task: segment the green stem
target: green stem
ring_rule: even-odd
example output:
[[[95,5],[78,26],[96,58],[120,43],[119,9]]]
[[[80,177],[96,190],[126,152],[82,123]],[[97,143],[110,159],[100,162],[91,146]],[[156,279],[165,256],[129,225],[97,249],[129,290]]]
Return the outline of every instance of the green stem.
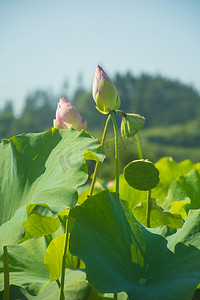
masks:
[[[116,110],[115,112],[120,114],[125,117],[127,114],[128,113],[123,112],[125,111],[120,110]]]
[[[59,290],[61,286],[61,284],[59,280],[58,278],[56,281],[56,282],[58,286]]]
[[[77,258],[77,263],[76,268],[79,269],[80,267],[80,258]]]
[[[135,136],[137,144],[138,154],[140,159],[143,159],[143,156],[140,142],[139,135],[137,134],[135,134]]]
[[[117,293],[114,293],[114,300],[117,300],[118,296],[117,297]]]
[[[9,300],[9,272],[8,255],[7,246],[4,246],[3,249],[3,257],[4,273],[4,294],[3,299],[5,300]]]
[[[99,162],[96,162],[96,163],[93,176],[91,184],[89,196],[92,196],[95,182],[98,168],[99,164]],[[108,128],[109,121],[110,121],[111,116],[110,113],[106,121],[105,125],[104,130],[101,141],[101,147],[103,146],[107,132]]]
[[[66,255],[68,250],[69,244],[69,222],[68,217],[66,221],[66,226],[65,241],[63,257],[62,264],[61,282],[60,287],[59,300],[64,300],[65,298],[64,293],[64,289],[65,273],[65,269]]]
[[[111,116],[113,124],[114,131],[115,137],[115,155],[116,171],[116,193],[119,193],[119,149],[118,134],[118,130],[115,118],[113,112],[111,112]]]
[[[116,193],[119,193],[119,149],[118,134],[118,130],[115,118],[113,112],[110,112],[113,124],[114,131],[115,137],[115,154],[116,170]],[[114,298],[112,299],[117,300],[118,296],[117,297],[117,293],[114,293]],[[118,112],[121,113],[121,112],[122,111]]]
[[[150,189],[147,193],[147,208],[146,215],[147,223],[147,227],[150,228],[150,218],[151,204],[151,191]]]

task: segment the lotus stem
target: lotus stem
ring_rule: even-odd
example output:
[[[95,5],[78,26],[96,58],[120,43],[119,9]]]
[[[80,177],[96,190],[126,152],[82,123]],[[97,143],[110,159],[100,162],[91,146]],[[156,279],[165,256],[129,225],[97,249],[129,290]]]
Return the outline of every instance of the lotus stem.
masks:
[[[90,189],[90,192],[88,196],[92,196],[95,182],[98,168],[99,164],[99,162],[96,162],[93,176]],[[108,128],[109,123],[111,116],[111,115],[110,113],[106,121],[102,137],[101,142],[101,147],[103,146],[106,136]]]
[[[151,204],[151,191],[150,189],[147,193],[147,208],[146,215],[147,223],[147,227],[150,228],[150,218]]]
[[[9,300],[9,270],[8,255],[7,246],[4,246],[3,249],[3,257],[4,273],[4,294],[3,299],[5,300]]]
[[[142,149],[141,148],[140,139],[138,134],[135,134],[136,141],[137,143],[137,147],[138,151],[139,159],[143,159]]]
[[[119,147],[118,134],[118,130],[115,118],[113,112],[111,112],[111,116],[113,124],[114,131],[115,137],[115,155],[116,171],[116,193],[119,193]]]
[[[65,300],[64,291],[65,272],[66,255],[67,252],[69,248],[69,222],[68,217],[66,221],[66,226],[65,241],[63,257],[62,264],[61,282],[60,287],[59,300]]]

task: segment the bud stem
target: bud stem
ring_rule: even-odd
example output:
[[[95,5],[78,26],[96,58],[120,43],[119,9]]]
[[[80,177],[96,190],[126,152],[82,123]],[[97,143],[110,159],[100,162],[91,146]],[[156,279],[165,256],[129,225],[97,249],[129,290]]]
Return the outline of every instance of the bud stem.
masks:
[[[88,196],[92,196],[95,182],[98,168],[99,164],[99,162],[96,162],[96,163],[93,176],[90,189],[90,192]],[[101,147],[103,146],[106,136],[109,123],[111,116],[110,114],[109,114],[105,124],[104,130],[101,141]]]
[[[147,227],[150,228],[150,218],[151,204],[151,190],[147,191],[147,209],[146,213],[147,223]]]
[[[66,226],[65,241],[63,257],[62,264],[61,282],[60,287],[59,300],[63,300],[65,299],[64,292],[64,288],[65,274],[65,270],[66,254],[67,253],[69,246],[69,222],[68,217],[66,221]]]
[[[120,114],[124,117],[128,116],[126,115],[128,114],[121,110],[115,110],[115,112]]]
[[[143,159],[143,156],[140,142],[139,135],[137,134],[135,134],[136,141],[137,143],[137,147],[138,151],[139,159]]]
[[[110,112],[113,124],[114,131],[115,137],[115,154],[116,170],[116,193],[119,193],[119,151],[118,134],[118,130],[115,118],[113,112]]]
[[[3,249],[3,258],[4,274],[4,294],[3,299],[5,300],[9,300],[9,270],[8,257],[7,246],[4,246]]]

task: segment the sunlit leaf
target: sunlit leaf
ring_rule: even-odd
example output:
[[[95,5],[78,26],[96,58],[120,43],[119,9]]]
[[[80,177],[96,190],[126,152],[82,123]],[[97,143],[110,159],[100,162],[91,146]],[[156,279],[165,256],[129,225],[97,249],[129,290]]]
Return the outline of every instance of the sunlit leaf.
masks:
[[[36,238],[53,233],[58,230],[59,226],[60,228],[60,223],[58,217],[54,218],[49,216],[42,216],[36,212],[33,212],[27,217],[23,223],[23,225],[25,228],[25,235],[23,239],[19,242],[22,242],[28,239],[32,238]]]
[[[199,172],[195,169],[191,170],[188,174],[181,176],[174,181],[170,189],[167,197],[165,201],[167,202],[170,207],[170,204],[173,208],[177,203],[178,201],[181,202],[180,208],[183,207],[186,212],[188,212],[190,208],[191,209],[196,209],[200,208],[200,176]]]
[[[152,197],[158,199],[158,204],[167,196],[168,190],[172,183],[178,176],[186,174],[194,168],[198,170],[200,169],[200,163],[194,164],[189,160],[186,160],[180,163],[176,163],[171,157],[162,157],[159,161],[155,163],[155,167],[159,170],[159,181],[156,187],[152,188]],[[120,181],[119,187],[120,199],[126,200],[130,202],[133,209],[138,203],[140,203],[146,199],[146,192],[137,190],[132,187],[128,185],[123,175],[120,175],[119,181]],[[162,202],[162,207],[166,209],[170,209],[170,205],[165,205],[165,202]],[[182,214],[183,217],[185,217],[183,210],[174,211],[174,213]],[[115,182],[112,187],[109,187],[110,192],[115,192]]]
[[[164,211],[157,203],[156,199],[151,199],[151,203],[150,220],[151,227],[156,227],[168,225],[173,227],[176,228],[180,228],[183,226],[184,222],[180,214],[173,214],[170,212]],[[146,226],[147,224],[146,218],[147,204],[147,200],[139,204],[133,209],[133,213],[137,220],[141,223]]]
[[[193,163],[189,160],[185,160],[179,163],[175,161],[170,157],[164,157],[159,160],[159,161],[155,163],[156,168],[158,168],[159,172],[159,176],[160,180],[158,184],[152,191],[152,197],[157,198],[159,202],[167,196],[168,190],[174,180],[179,176],[186,174],[190,171],[195,168],[200,170],[200,165],[199,163],[195,164]]]
[[[58,279],[59,279],[62,269],[62,262],[64,250],[66,236],[67,235],[63,234],[52,240],[47,249],[44,258],[44,263],[48,270],[50,274],[50,281],[54,281]],[[77,264],[78,258],[71,255],[69,251],[69,249],[66,254],[66,262],[65,267],[68,268],[73,269],[77,269]],[[79,267],[84,267],[84,266],[83,262],[80,262]]]
[[[59,236],[51,241],[45,253],[44,262],[50,274],[50,281],[55,281],[58,279],[59,279],[62,269],[62,261],[64,250],[65,239],[66,235],[64,234],[60,236]]]
[[[179,201],[175,201],[171,203],[172,209],[170,209],[170,212],[173,214],[180,214],[184,220],[187,218],[187,214],[184,208],[186,205],[190,204],[190,199],[186,199],[188,200]]]
[[[182,228],[177,230],[176,234],[171,235],[167,236],[168,244],[168,246],[173,252],[176,247],[178,243],[183,243],[188,246],[190,245],[195,247],[200,250],[200,229],[199,231],[200,225],[200,211],[199,209],[197,210],[190,210],[187,218]],[[190,265],[191,261],[187,261],[186,264]]]
[[[106,293],[102,295],[102,293],[98,293],[97,291],[92,290],[92,291],[89,298],[87,299],[90,300],[109,300],[114,299],[114,294],[112,293]],[[117,296],[117,300],[129,300],[127,294],[124,292],[120,293],[118,293]]]

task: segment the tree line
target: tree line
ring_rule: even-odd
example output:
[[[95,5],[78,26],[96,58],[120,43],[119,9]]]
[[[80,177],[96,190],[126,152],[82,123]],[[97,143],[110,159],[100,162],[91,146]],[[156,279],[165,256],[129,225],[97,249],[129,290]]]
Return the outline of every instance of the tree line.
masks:
[[[184,125],[192,121],[193,122],[200,123],[200,95],[193,87],[182,83],[178,81],[171,80],[162,76],[154,76],[146,74],[142,74],[139,76],[134,76],[130,71],[124,74],[116,73],[113,80],[118,90],[121,100],[121,110],[142,114],[146,119],[146,123],[145,128],[165,127],[173,125]],[[36,132],[46,130],[52,127],[52,121],[55,117],[56,105],[60,97],[65,97],[73,103],[81,113],[83,119],[88,121],[88,130],[90,133],[97,132],[101,133],[105,118],[95,108],[95,102],[93,101],[91,91],[79,85],[70,100],[66,92],[56,97],[51,91],[39,89],[28,94],[24,102],[24,106],[19,117],[15,117],[12,101],[7,101],[0,112],[0,138],[8,138],[19,133]]]

